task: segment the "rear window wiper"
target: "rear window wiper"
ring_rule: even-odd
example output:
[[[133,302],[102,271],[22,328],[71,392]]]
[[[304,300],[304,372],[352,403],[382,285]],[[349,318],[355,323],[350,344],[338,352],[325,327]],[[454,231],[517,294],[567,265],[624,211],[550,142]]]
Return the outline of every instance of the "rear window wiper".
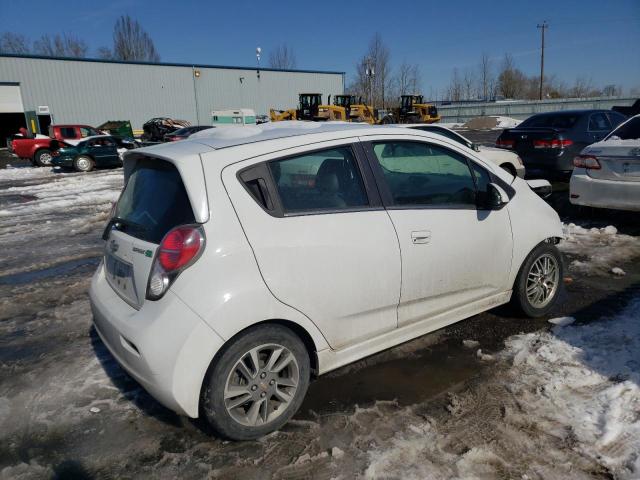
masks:
[[[118,231],[117,224],[118,224],[141,231],[147,231],[148,227],[139,223],[134,222],[130,220],[122,218],[123,217],[113,216],[109,221],[106,226],[102,236],[103,240],[108,240],[110,230],[115,226]]]

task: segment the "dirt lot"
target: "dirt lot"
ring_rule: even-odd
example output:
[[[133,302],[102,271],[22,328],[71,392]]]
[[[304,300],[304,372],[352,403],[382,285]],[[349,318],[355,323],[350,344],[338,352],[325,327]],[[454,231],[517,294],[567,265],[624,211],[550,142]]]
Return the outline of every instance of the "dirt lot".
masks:
[[[640,358],[629,362],[600,379],[597,360],[587,365],[558,355],[558,341],[586,352],[588,347],[562,332],[588,328],[604,317],[625,319],[624,313],[635,305],[640,283],[640,218],[636,215],[591,215],[572,209],[560,191],[553,198],[568,225],[571,221],[586,228],[566,226],[568,238],[563,246],[568,270],[561,301],[552,317],[574,316],[578,327],[555,328],[544,319],[533,321],[514,317],[506,307],[488,312],[349,366],[314,381],[299,414],[281,431],[255,442],[234,443],[218,440],[203,422],[180,417],[160,406],[116,364],[93,330],[86,290],[101,253],[100,235],[111,203],[122,184],[121,170],[102,170],[86,175],[27,168],[0,171],[0,339],[0,478],[345,478],[632,478],[640,445],[638,431],[621,430],[599,450],[591,451],[589,431],[571,425],[571,418],[552,418],[550,411],[570,411],[553,393],[563,387],[552,374],[565,374],[563,368],[588,371],[590,378],[599,377],[590,390],[570,384],[573,400],[626,385],[633,390]],[[515,362],[523,351],[534,360],[548,351],[555,352],[548,372],[537,363]],[[635,349],[636,333],[627,329],[626,340],[610,344],[610,352],[628,343]],[[476,141],[497,132],[465,133]],[[628,423],[634,425],[640,415],[640,399],[634,415]],[[611,267],[623,268],[625,276],[612,275]],[[618,231],[602,228],[614,224]],[[598,423],[608,425],[606,415]]]

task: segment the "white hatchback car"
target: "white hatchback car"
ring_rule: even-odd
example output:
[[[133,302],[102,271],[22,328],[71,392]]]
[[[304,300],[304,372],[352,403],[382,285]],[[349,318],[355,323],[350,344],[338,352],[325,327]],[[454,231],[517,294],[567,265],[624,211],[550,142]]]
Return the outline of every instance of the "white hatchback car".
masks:
[[[208,136],[127,152],[124,162],[125,186],[103,236],[106,241],[104,258],[92,280],[90,295],[96,331],[121,365],[161,403],[179,413],[195,418],[202,412],[220,435],[235,439],[254,439],[282,426],[300,407],[311,378],[512,300],[528,316],[546,314],[555,302],[562,279],[562,260],[555,246],[563,231],[557,214],[522,180],[486,161],[476,152],[439,135],[400,128],[382,128],[363,125],[295,124],[284,126],[261,126],[218,130]]]
[[[640,114],[622,123],[603,140],[588,146],[574,159],[574,168],[570,182],[570,202],[577,205],[601,208],[634,211],[640,211]]]
[[[523,162],[517,153],[500,148],[482,145],[473,142],[457,132],[436,123],[437,124],[403,124],[398,126],[440,134],[465,146],[480,153],[482,157],[490,161],[510,173],[511,175],[525,178],[525,167]]]

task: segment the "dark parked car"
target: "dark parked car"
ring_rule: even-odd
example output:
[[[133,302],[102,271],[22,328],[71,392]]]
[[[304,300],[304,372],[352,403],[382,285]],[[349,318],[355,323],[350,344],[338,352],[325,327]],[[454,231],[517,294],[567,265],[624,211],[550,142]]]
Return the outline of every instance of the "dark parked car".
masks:
[[[177,130],[191,125],[188,121],[173,119],[166,117],[156,117],[149,120],[143,124],[143,134],[140,139],[145,142],[159,142],[163,141],[165,135],[175,132]]]
[[[613,129],[626,119],[625,115],[609,110],[574,110],[536,114],[522,122],[518,127],[504,130],[497,139],[495,146],[515,151],[523,161],[527,172],[538,171],[565,176],[571,173],[573,169],[573,159],[582,149],[588,145],[601,140]]]
[[[174,132],[170,133],[164,135],[164,141],[176,141],[186,139],[194,133],[204,130],[213,128],[215,127],[209,126],[190,126],[188,127],[180,128]]]
[[[123,164],[119,154],[119,149],[131,148],[126,145],[127,141],[114,136],[97,136],[86,138],[75,145],[65,144],[60,148],[53,152],[52,165],[69,168],[73,168],[78,171],[87,172],[97,167],[119,166]]]

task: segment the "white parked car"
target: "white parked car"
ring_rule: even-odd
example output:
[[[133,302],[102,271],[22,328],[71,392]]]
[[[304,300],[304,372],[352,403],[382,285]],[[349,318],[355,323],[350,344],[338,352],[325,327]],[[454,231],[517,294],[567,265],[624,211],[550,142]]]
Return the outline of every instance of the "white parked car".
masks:
[[[524,178],[525,174],[525,167],[523,162],[517,153],[503,149],[490,146],[476,144],[457,132],[443,126],[436,124],[401,124],[396,126],[398,126],[436,133],[440,134],[465,146],[470,149],[480,152],[482,156],[505,170],[514,176]]]
[[[610,209],[640,211],[640,114],[622,123],[603,140],[588,146],[574,159],[574,168],[570,182],[570,202],[576,205]]]
[[[364,125],[296,124],[285,126],[251,126],[240,129],[218,129],[209,136],[131,151],[124,155],[125,186],[104,234],[105,254],[89,289],[96,331],[121,365],[162,404],[181,414],[196,417],[202,412],[220,435],[234,439],[255,439],[282,426],[300,407],[311,378],[512,300],[527,316],[545,315],[555,302],[562,279],[562,260],[555,246],[563,231],[557,214],[521,179],[510,175],[475,152],[440,135],[400,128],[381,128]]]

